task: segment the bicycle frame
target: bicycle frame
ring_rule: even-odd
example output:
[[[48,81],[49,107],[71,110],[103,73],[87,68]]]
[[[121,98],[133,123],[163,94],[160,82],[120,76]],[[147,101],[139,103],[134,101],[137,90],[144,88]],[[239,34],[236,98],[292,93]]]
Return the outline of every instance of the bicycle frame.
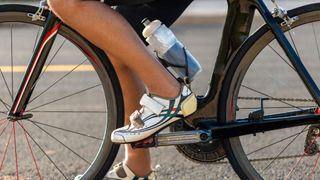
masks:
[[[320,123],[320,116],[315,114],[313,115],[309,114],[298,118],[287,118],[288,114],[280,114],[268,117],[264,116],[262,121],[253,122],[250,118],[238,120],[234,123],[225,124],[217,123],[219,98],[221,90],[222,82],[229,65],[243,43],[248,39],[255,12],[257,9],[265,22],[272,31],[280,45],[290,60],[304,84],[318,105],[319,105],[319,96],[320,91],[307,71],[298,55],[282,31],[278,21],[272,15],[262,0],[227,0],[228,4],[228,11],[224,28],[220,47],[216,62],[207,93],[204,97],[199,98],[199,110],[190,117],[186,118],[190,125],[194,119],[198,119],[209,120],[201,122],[199,125],[202,129],[211,130],[213,138],[225,138],[279,129],[309,124],[315,124]],[[292,112],[291,115],[304,114],[301,112]]]
[[[197,118],[207,119],[212,121],[217,118],[217,113],[219,96],[221,89],[221,84],[229,64],[239,48],[249,36],[250,31],[255,11],[258,10],[265,21],[274,34],[277,40],[290,60],[305,85],[316,102],[320,107],[320,91],[307,71],[296,52],[283,33],[280,26],[277,21],[272,15],[262,0],[228,0],[228,11],[219,52],[209,88],[207,94],[203,97],[199,97],[199,110],[193,115],[187,118],[187,122]],[[12,108],[10,109],[9,116],[12,121],[29,118],[31,115],[23,115],[38,78],[47,59],[47,57],[54,42],[58,30],[62,23],[53,13],[49,12],[49,15],[45,23],[44,29],[37,43],[36,47],[14,101]],[[286,114],[280,114],[273,116],[265,117],[269,121],[261,122],[251,122],[248,118],[235,123],[224,125],[213,123],[203,123],[199,125],[204,129],[212,130],[214,135],[216,131],[219,132],[216,138],[223,138],[283,128],[300,125],[320,122],[320,116],[316,115],[306,115],[305,117],[293,118],[288,118]],[[235,132],[235,128],[239,132],[245,133],[230,133]],[[252,127],[257,127],[254,132]]]

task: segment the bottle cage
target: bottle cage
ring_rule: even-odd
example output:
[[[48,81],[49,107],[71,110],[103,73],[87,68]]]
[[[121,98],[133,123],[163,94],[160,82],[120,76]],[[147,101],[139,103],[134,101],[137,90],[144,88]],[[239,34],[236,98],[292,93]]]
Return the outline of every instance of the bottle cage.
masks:
[[[162,64],[166,67],[183,68],[185,69],[185,76],[183,77],[179,77],[182,79],[177,79],[181,81],[186,85],[191,83],[189,77],[189,69],[188,60],[187,51],[185,47],[183,47],[184,55],[185,65],[178,65],[171,63],[164,59],[160,57],[159,56],[157,52],[156,54],[158,59],[160,60],[161,64]]]

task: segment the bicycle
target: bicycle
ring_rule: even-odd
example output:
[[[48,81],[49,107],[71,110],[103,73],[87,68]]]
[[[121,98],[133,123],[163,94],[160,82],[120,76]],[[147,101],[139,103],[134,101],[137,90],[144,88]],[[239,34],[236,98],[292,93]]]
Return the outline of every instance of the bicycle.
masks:
[[[317,31],[317,23],[320,19],[320,3],[303,6],[287,11],[283,9],[273,0],[275,6],[274,13],[270,12],[262,0],[246,0],[236,1],[228,0],[229,7],[219,53],[207,94],[198,98],[200,110],[186,119],[171,126],[171,132],[152,136],[151,140],[133,143],[133,147],[140,148],[175,145],[179,151],[188,158],[201,163],[212,163],[227,157],[238,176],[243,179],[262,179],[265,174],[290,178],[294,170],[306,159],[315,158],[312,162],[313,166],[308,176],[313,177],[319,155],[319,149],[316,141],[320,134],[319,117],[320,93],[315,81],[314,62],[308,62],[311,57],[302,52],[303,48],[298,45],[306,40],[314,42],[316,59],[320,59]],[[63,23],[51,12],[46,4],[41,4],[40,7],[21,5],[0,5],[0,35],[3,41],[8,40],[9,44],[1,44],[3,59],[8,59],[10,65],[6,62],[1,62],[0,70],[2,87],[0,101],[2,108],[0,122],[0,159],[0,173],[18,179],[22,176],[27,178],[36,176],[40,179],[53,176],[68,179],[102,179],[114,161],[119,146],[110,142],[110,133],[116,128],[123,126],[123,102],[119,83],[112,65],[105,54],[72,29]],[[281,63],[295,74],[295,81],[290,79],[290,83],[301,82],[298,86],[294,84],[284,85],[279,82],[283,76]],[[266,24],[250,35],[251,27],[256,9],[260,12]],[[64,64],[66,59],[55,60],[61,55],[80,58],[73,67],[56,65],[53,63]],[[279,63],[273,69],[273,74],[278,73],[274,69],[279,70],[280,79],[268,78],[269,71],[268,66],[264,64],[266,58],[272,63]],[[262,156],[271,151],[267,149],[285,141],[290,141],[273,157]],[[16,43],[17,31],[23,36],[35,36],[35,41],[26,46],[23,42]],[[288,158],[295,158],[299,161],[288,161],[295,166],[271,167],[275,162]],[[57,73],[52,66],[65,72],[51,83],[47,72]],[[260,78],[263,82],[267,76],[268,81],[264,81],[270,86],[254,88],[255,84],[254,78]],[[301,154],[283,154],[297,139],[301,141],[290,151],[298,150]],[[303,92],[294,93],[295,98],[286,97],[288,90],[304,88]],[[28,64],[18,59],[26,56],[24,52],[32,52],[32,57]],[[273,135],[286,137],[279,140],[268,139],[267,131],[271,131]],[[78,99],[95,102],[96,106],[90,107],[80,103]],[[268,145],[253,147],[259,137]],[[61,50],[64,45],[73,48],[72,54]],[[13,67],[14,61],[16,57],[23,66]],[[30,164],[19,164],[21,158],[29,159]],[[14,56],[14,47],[22,48],[18,55]],[[110,5],[129,2],[124,1],[110,1]],[[82,79],[82,83],[73,82],[74,77]],[[72,162],[64,162],[65,155],[72,159]],[[303,39],[298,39],[294,33],[304,35]],[[44,136],[50,137],[51,143],[40,137]],[[39,82],[47,85],[44,89],[38,86]],[[7,155],[11,145],[13,156]],[[280,85],[274,92],[273,84]],[[49,94],[46,100],[42,98],[44,94]],[[59,44],[52,50],[54,42]],[[269,161],[265,164],[259,164],[264,160]],[[140,3],[131,0],[130,3]],[[286,90],[282,95],[280,90]],[[258,68],[262,68],[257,75]],[[62,93],[63,97],[56,97]],[[306,98],[299,98],[304,94]],[[313,39],[307,39],[311,35]],[[45,161],[39,161],[40,157]]]

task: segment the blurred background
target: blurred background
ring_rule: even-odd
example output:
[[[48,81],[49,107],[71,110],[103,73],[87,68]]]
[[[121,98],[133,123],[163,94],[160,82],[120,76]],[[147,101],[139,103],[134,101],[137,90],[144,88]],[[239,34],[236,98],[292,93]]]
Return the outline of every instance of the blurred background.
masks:
[[[193,85],[194,90],[198,94],[205,94],[208,86],[218,50],[227,9],[227,3],[223,0],[195,0],[172,27],[172,29],[180,41],[184,43],[192,53],[199,61],[203,68],[203,72],[197,77]],[[239,179],[229,164],[200,164],[187,160],[172,147],[161,148],[151,148],[154,165],[159,164],[163,167],[159,170],[159,179],[183,179],[187,180],[196,179]],[[279,4],[288,9],[313,2],[319,2],[319,0],[278,0]],[[29,0],[0,0],[0,4],[12,4],[10,3],[37,5],[39,1]],[[257,19],[252,30],[253,31],[258,28],[262,22]],[[123,150],[122,147],[116,161],[114,162],[119,162],[123,156]],[[20,32],[26,42],[29,41],[28,36]],[[9,179],[14,177],[14,173],[10,175],[5,175],[5,177]],[[272,4],[270,0],[266,0],[267,5],[271,8]],[[72,59],[72,54],[68,53],[68,48],[65,53]],[[81,78],[77,78],[77,82],[84,82]],[[69,62],[61,61],[61,64]],[[65,158],[69,158],[70,157],[61,155]],[[279,179],[279,177],[274,177],[274,179]],[[90,101],[94,104],[93,100]]]

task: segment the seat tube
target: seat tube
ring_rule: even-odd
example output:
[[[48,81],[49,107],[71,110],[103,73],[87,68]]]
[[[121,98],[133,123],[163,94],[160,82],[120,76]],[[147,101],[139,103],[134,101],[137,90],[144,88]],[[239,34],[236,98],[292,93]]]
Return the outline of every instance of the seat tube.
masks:
[[[313,98],[320,107],[320,92],[318,87],[302,62],[300,58],[295,50],[286,37],[277,21],[274,19],[271,13],[268,9],[263,0],[254,0],[261,15],[272,31],[281,47],[282,47],[284,51],[290,60],[292,64],[296,70],[299,76],[302,80],[304,84]]]
[[[22,81],[13,102],[13,104],[9,112],[9,116],[17,116],[21,115],[24,111],[31,96],[34,87],[37,80],[40,75],[49,53],[52,46],[56,37],[58,30],[62,23],[54,14],[50,12],[45,24],[44,28],[37,43],[36,47],[33,53],[31,60],[30,60]]]

